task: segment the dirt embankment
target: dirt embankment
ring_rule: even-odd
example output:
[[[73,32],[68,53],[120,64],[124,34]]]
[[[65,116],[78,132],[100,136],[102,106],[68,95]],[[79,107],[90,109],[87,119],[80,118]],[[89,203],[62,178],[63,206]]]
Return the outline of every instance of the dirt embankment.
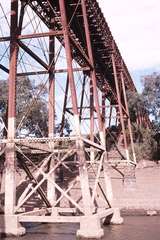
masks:
[[[136,169],[135,175],[136,179],[136,180],[132,185],[128,186],[129,187],[124,186],[122,177],[116,172],[112,170],[111,176],[112,176],[113,193],[114,193],[115,204],[121,209],[125,212],[133,212],[133,213],[138,211],[142,213],[142,214],[147,212],[145,211],[150,211],[151,215],[155,211],[160,214],[160,164],[158,164],[150,162],[142,161],[144,162],[139,163]]]
[[[138,213],[142,214],[146,214],[147,211],[149,211],[151,215],[155,213],[158,214],[160,213],[160,164],[149,162],[141,161],[143,162],[139,163],[136,169],[135,174],[136,179],[134,179],[133,183],[128,186],[124,185],[124,180],[121,174],[113,169],[111,169],[111,178],[112,182],[114,199],[116,207],[120,208],[122,212],[132,214]],[[3,178],[1,191],[0,198],[4,200],[4,178]],[[21,180],[21,172],[17,173],[17,179],[19,183]]]

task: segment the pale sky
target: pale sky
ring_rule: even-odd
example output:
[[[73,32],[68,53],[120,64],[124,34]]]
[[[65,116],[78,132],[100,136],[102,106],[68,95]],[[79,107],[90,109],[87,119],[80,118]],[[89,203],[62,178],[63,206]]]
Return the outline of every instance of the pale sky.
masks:
[[[132,71],[150,68],[155,68],[160,70],[160,0],[102,0],[98,0],[100,6],[103,12],[118,46],[125,61],[130,71]]]
[[[113,35],[115,39],[126,64],[134,79],[138,82],[141,76],[150,73],[153,71],[160,71],[160,0],[97,0],[107,21]],[[10,7],[6,2],[9,4],[10,0],[0,0],[0,3],[5,7],[6,13]],[[5,31],[5,29],[2,30]]]

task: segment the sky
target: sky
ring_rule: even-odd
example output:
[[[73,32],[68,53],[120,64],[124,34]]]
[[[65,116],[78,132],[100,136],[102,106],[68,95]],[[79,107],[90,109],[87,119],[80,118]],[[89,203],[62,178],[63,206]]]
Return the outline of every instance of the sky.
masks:
[[[120,50],[121,53],[124,60],[125,61],[138,89],[141,89],[141,85],[140,80],[141,76],[146,74],[150,74],[155,71],[160,72],[160,0],[96,0],[98,1],[103,13]],[[10,3],[10,0],[0,0],[0,3],[7,8],[6,1]]]
[[[150,74],[154,71],[160,71],[160,0],[102,0],[98,0],[99,4],[113,35],[115,39],[126,64],[128,67],[131,74],[135,80],[137,87],[140,88],[140,77],[146,74]]]

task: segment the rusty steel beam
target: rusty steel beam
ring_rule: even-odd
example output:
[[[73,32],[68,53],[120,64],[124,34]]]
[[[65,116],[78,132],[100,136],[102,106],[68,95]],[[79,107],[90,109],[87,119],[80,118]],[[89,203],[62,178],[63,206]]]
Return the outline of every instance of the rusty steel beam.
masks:
[[[92,50],[90,34],[89,28],[88,21],[87,17],[86,4],[84,0],[81,0],[82,7],[82,11],[84,22],[85,33],[87,46],[88,53],[91,63],[91,65],[94,66],[94,62]],[[98,98],[97,85],[96,81],[97,83],[95,68],[93,67],[93,71],[91,73],[91,77],[93,88],[93,92],[95,108],[97,113],[99,128],[99,130],[102,134],[103,130],[102,119],[100,111],[99,101]],[[101,141],[105,141],[103,140],[101,139]]]
[[[28,49],[30,48],[23,43],[24,42],[18,41],[18,45],[27,53],[35,60],[42,66],[47,70],[49,70],[49,66],[36,54],[30,49]]]
[[[17,38],[19,40],[29,39],[40,38],[52,36],[59,36],[63,35],[63,32],[61,31],[52,31],[48,32],[38,33],[26,34],[22,35],[18,35]],[[5,36],[7,37],[0,37],[0,42],[10,41],[11,39],[11,37],[9,36]]]
[[[77,102],[76,89],[74,81],[73,71],[72,62],[72,55],[69,35],[69,31],[68,26],[66,12],[65,4],[63,0],[59,1],[61,16],[61,20],[63,28],[64,41],[65,47],[66,56],[67,60],[68,70],[69,83],[71,92],[71,96],[72,100],[73,111],[75,115],[78,115],[78,106]]]
[[[65,116],[67,104],[68,93],[69,87],[69,79],[67,74],[67,76],[66,85],[64,99],[63,107],[62,114],[61,124],[60,133],[61,138],[63,135],[64,126],[65,120]]]
[[[44,71],[37,71],[25,72],[17,73],[17,76],[28,76],[39,75],[48,74],[49,71],[48,71],[42,70]],[[90,70],[91,69],[87,67],[83,67],[81,68],[73,68],[73,72],[85,72]],[[61,73],[67,73],[68,71],[67,67],[66,69],[56,69],[52,71],[56,74]],[[2,68],[5,66],[1,65],[3,66],[0,65],[0,69],[2,66]],[[7,73],[7,68],[5,70]]]
[[[27,34],[23,35],[19,35],[18,38],[19,40],[26,39],[40,38],[54,36],[59,36],[63,35],[63,31],[54,31],[52,30],[48,32],[39,33]]]
[[[17,66],[18,46],[17,42],[18,20],[18,0],[15,0],[11,2],[11,11],[10,15],[11,21],[10,34],[11,38],[10,45],[10,62],[9,69],[8,90],[8,133],[7,137],[9,141],[10,140],[13,141],[15,137],[16,105],[16,80]],[[15,172],[16,164],[15,147],[14,143],[8,143],[6,149],[5,171],[6,172],[5,177],[5,214],[8,215],[13,215],[14,213],[14,209],[16,201],[16,189]],[[10,222],[6,220],[6,228],[9,227]]]
[[[115,101],[117,101],[116,96],[116,90],[114,86],[110,83],[114,81],[113,76],[113,72],[110,71],[111,59],[110,52],[112,48],[111,47],[112,43],[114,40],[110,30],[100,9],[96,0],[90,1],[92,0],[87,0],[87,12],[90,29],[90,34],[92,35],[91,42],[92,47],[94,50],[94,59],[98,68],[100,72],[100,76],[96,73],[98,84],[102,91],[102,86],[106,88],[110,88],[111,95],[114,95]],[[84,64],[84,59],[86,64],[90,64],[86,58],[87,54],[86,51],[86,47],[81,38],[80,39],[81,35],[79,31],[84,30],[83,25],[83,18],[82,13],[79,11],[74,13],[74,19],[75,23],[77,17],[80,22],[81,29],[78,29],[72,22],[70,25],[70,30],[69,28],[71,42],[73,45],[73,56],[80,64]],[[42,3],[37,2],[37,3],[33,5],[32,1],[27,1],[27,2],[48,27],[50,26],[50,22],[51,15],[55,16],[55,22],[57,30],[61,29],[61,25],[60,18],[58,10],[58,2],[51,2],[48,0],[46,2]],[[125,70],[125,75],[127,76],[125,80],[125,85],[132,89],[133,91],[137,91],[136,90],[127,68],[124,62]],[[73,11],[73,5],[70,1],[67,4],[69,10],[68,10],[67,14]],[[119,59],[122,59],[121,55],[117,46],[115,42],[115,48],[116,54]],[[61,43],[63,43],[62,37],[58,37]],[[49,12],[47,13],[50,6],[51,12],[49,17]],[[107,80],[108,76],[110,78],[109,85]],[[107,50],[105,52],[100,50],[105,49]],[[104,57],[105,60],[102,61],[100,60]],[[46,19],[45,16],[48,14]],[[83,56],[83,61],[81,60]],[[104,78],[103,82],[101,80]],[[77,6],[77,3],[74,4]]]
[[[111,123],[112,117],[113,106],[111,104],[109,115],[109,129],[111,127]]]
[[[105,124],[106,110],[106,97],[104,91],[102,94],[102,117],[103,125],[104,131],[106,126]]]
[[[81,96],[80,109],[80,120],[81,122],[82,114],[84,100],[85,89],[86,79],[86,75],[83,76],[82,90]]]
[[[65,4],[65,0],[59,0],[60,11],[61,15],[61,20],[63,28],[64,40],[65,49],[67,61],[68,69],[69,84],[71,93],[72,105],[74,115],[75,127],[76,133],[78,137],[81,137],[80,125],[80,121],[79,116],[77,99],[76,90],[74,79],[72,63],[72,55],[70,42],[68,26],[67,19]],[[81,190],[83,205],[84,212],[86,216],[90,216],[92,215],[92,211],[91,206],[92,208],[91,200],[91,196],[89,186],[89,182],[87,169],[86,160],[84,149],[83,142],[81,139],[77,140],[76,144],[77,146],[77,154],[79,165],[79,173],[81,188]]]
[[[1,69],[5,72],[9,74],[9,69],[7,68],[1,64],[0,65],[0,69]]]
[[[24,18],[26,3],[25,2],[21,2],[21,6],[20,11],[18,25],[18,36],[17,37],[21,34],[22,28]]]
[[[79,51],[86,61],[87,62],[89,67],[92,68],[93,68],[93,66],[90,60],[81,47],[71,35],[70,33],[69,35],[70,39],[73,44]]]
[[[126,111],[128,116],[127,115],[128,127],[130,136],[131,146],[133,157],[134,162],[136,163],[136,157],[134,147],[133,135],[132,130],[130,118],[128,103],[126,94],[126,90],[124,80],[123,71],[122,69],[121,76],[121,80],[123,92],[124,99]]]
[[[38,182],[36,178],[35,178],[27,165],[24,160],[25,159],[19,159],[19,161],[20,167],[21,165],[29,179],[31,180],[34,185],[38,184]],[[41,187],[41,185],[37,190],[38,194],[42,197],[41,198],[47,207],[50,208],[51,206],[50,202],[48,200],[45,195],[44,191]]]
[[[120,122],[122,127],[122,131],[124,140],[124,145],[125,147],[127,160],[129,160],[128,147],[126,135],[125,125],[124,123],[124,119],[122,107],[121,100],[119,85],[119,83],[118,79],[116,66],[115,59],[114,44],[113,42],[113,48],[112,59],[113,69],[115,82],[117,94],[118,102],[118,108],[120,116]]]
[[[0,42],[4,42],[12,40],[11,39],[11,37],[9,36],[5,37],[0,37]]]
[[[52,35],[50,35],[49,40],[49,68],[53,70],[49,72],[49,100],[48,107],[49,111],[48,116],[48,136],[50,137],[54,137],[55,123],[55,70],[54,72],[55,66],[55,37]],[[52,29],[51,30],[52,32]]]

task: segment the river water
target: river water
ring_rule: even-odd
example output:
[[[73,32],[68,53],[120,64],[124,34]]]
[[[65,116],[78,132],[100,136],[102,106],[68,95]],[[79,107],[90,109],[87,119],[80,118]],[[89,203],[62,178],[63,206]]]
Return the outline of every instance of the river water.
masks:
[[[128,217],[128,216],[124,218],[124,224],[122,225],[111,225],[104,227],[105,233],[104,240],[160,240],[160,216],[147,216],[132,216]],[[39,224],[41,225],[36,225],[33,227],[28,227],[27,229],[27,233],[26,235],[22,237],[10,238],[1,238],[7,240],[13,240],[17,239],[18,240],[74,240],[76,239],[75,234],[78,227],[78,225],[76,224]]]

